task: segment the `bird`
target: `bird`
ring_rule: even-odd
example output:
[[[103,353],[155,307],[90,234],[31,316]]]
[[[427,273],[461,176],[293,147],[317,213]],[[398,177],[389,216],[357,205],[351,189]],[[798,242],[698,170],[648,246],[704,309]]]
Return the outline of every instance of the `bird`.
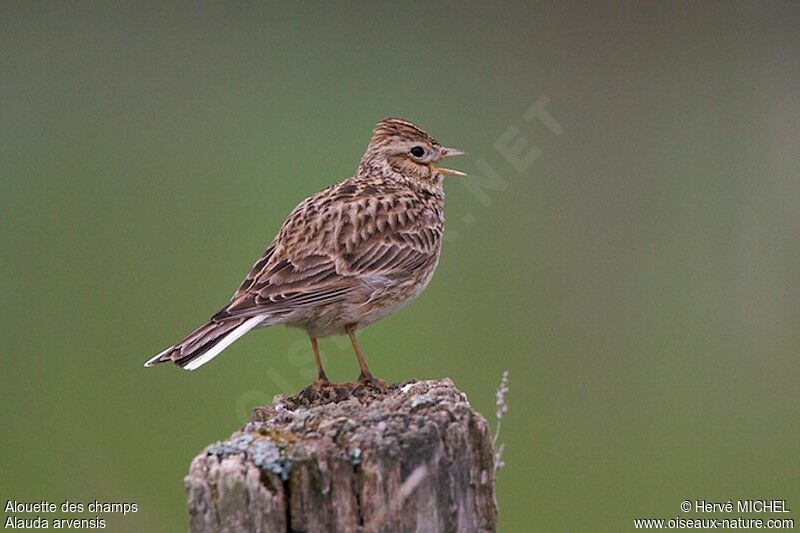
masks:
[[[442,158],[465,154],[462,150],[445,147],[412,122],[397,118],[386,118],[378,123],[353,176],[303,200],[291,212],[270,244],[256,262],[226,305],[181,340],[146,361],[145,368],[171,361],[183,369],[194,370],[207,363],[249,331],[267,326],[284,325],[306,330],[316,363],[317,379],[312,385],[322,387],[331,384],[322,365],[317,339],[333,335],[348,335],[360,368],[358,384],[386,385],[372,375],[356,338],[356,332],[396,311],[416,298],[428,285],[439,262],[444,230],[444,179],[449,176],[467,176],[463,172],[436,165]]]

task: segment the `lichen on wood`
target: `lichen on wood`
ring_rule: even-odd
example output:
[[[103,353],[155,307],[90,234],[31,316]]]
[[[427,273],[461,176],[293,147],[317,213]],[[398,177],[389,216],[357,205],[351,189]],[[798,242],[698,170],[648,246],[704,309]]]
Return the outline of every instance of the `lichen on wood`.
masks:
[[[496,531],[493,452],[486,419],[472,410],[466,398],[449,379],[430,381],[416,381],[380,389],[365,387],[343,391],[333,388],[326,394],[300,394],[296,396],[277,396],[271,406],[255,408],[250,422],[226,441],[213,444],[194,459],[185,483],[189,498],[190,531],[319,532],[371,532],[375,531],[470,532]]]

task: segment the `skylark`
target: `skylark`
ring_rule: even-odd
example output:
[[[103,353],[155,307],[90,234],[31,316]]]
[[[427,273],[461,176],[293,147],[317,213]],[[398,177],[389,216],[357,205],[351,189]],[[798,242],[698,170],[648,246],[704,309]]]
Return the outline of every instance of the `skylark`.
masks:
[[[444,219],[444,177],[450,175],[464,176],[462,172],[433,165],[440,159],[465,153],[460,150],[444,147],[413,123],[389,117],[378,124],[354,176],[307,198],[293,210],[270,245],[254,265],[230,301],[207,322],[145,363],[147,367],[169,361],[188,370],[198,369],[252,329],[281,324],[305,329],[309,335],[318,373],[318,386],[329,383],[321,362],[317,339],[324,336],[348,334],[360,367],[359,383],[378,383],[370,372],[355,336],[356,331],[392,313],[418,296],[430,281],[440,257]]]

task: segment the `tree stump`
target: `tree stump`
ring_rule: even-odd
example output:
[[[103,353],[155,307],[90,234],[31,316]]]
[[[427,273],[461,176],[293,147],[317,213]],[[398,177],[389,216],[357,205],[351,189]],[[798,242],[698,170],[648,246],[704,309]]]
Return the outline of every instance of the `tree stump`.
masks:
[[[494,457],[486,419],[472,410],[466,398],[449,379],[430,381],[415,381],[380,389],[360,387],[354,390],[332,387],[321,394],[302,393],[293,397],[276,396],[272,406],[255,408],[250,422],[228,440],[210,445],[192,461],[185,485],[188,494],[190,531],[195,532],[374,532],[381,531],[450,532],[496,532],[496,508],[494,490]]]

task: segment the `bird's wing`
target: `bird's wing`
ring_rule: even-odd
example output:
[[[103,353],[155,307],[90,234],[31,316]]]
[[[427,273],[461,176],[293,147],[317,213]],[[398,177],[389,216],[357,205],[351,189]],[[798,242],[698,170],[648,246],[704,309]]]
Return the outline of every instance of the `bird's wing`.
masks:
[[[374,275],[388,278],[401,277],[438,259],[438,243],[443,231],[435,216],[415,203],[392,195],[364,194],[363,188],[354,186],[346,181],[313,196],[298,205],[289,216],[274,241],[255,264],[227,306],[215,315],[214,319],[225,319],[284,311],[341,301],[360,288],[360,280]]]
[[[214,320],[220,320],[280,312],[302,307],[334,302],[343,298],[353,289],[350,285],[338,279],[334,264],[325,254],[292,254],[293,256],[276,257],[275,253],[276,247],[280,253],[281,247],[273,243],[255,264],[248,275],[227,305],[214,316]]]

